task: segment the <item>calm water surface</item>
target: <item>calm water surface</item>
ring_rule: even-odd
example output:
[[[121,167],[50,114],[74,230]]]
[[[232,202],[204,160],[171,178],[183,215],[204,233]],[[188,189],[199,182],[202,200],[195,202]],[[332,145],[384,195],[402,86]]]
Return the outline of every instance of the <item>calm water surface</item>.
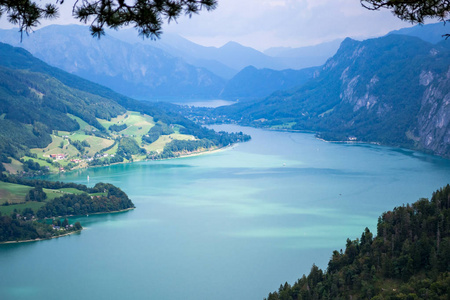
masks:
[[[176,103],[174,104],[182,105],[186,105],[198,107],[207,107],[214,108],[222,106],[228,106],[236,103],[239,101],[234,101],[217,99],[215,100],[208,100],[200,101],[202,100],[194,101],[190,101],[186,102]]]
[[[313,262],[325,269],[333,249],[342,249],[348,236],[353,239],[359,237],[366,226],[375,232],[377,217],[384,211],[422,197],[429,197],[434,190],[450,181],[450,161],[412,151],[367,145],[353,145],[328,143],[317,140],[310,134],[265,131],[234,126],[216,127],[222,130],[243,131],[252,135],[253,141],[220,152],[194,157],[154,162],[146,162],[91,169],[49,178],[92,185],[99,181],[110,182],[122,188],[136,204],[137,210],[125,213],[77,218],[87,228],[80,234],[48,241],[0,246],[0,299],[199,299],[225,300],[232,299],[261,300],[285,281],[292,283],[304,273],[308,273]]]

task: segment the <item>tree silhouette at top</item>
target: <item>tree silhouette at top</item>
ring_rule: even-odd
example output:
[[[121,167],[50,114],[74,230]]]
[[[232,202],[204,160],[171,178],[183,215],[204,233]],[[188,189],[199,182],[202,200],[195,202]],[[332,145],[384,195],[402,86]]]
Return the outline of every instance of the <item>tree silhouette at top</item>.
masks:
[[[391,10],[393,14],[402,20],[408,21],[415,23],[423,24],[428,19],[437,19],[444,22],[448,21],[450,12],[450,0],[360,0],[362,6],[370,10],[377,10],[384,8]]]
[[[204,9],[208,11],[215,9],[217,6],[217,0],[76,0],[73,6],[72,11],[74,17],[82,22],[90,24],[90,29],[93,36],[99,37],[104,34],[104,27],[115,29],[125,26],[133,25],[141,36],[154,39],[159,37],[162,32],[162,25],[165,21],[169,22],[174,21],[181,15],[187,15],[190,17]],[[25,32],[27,33],[40,24],[40,20],[45,19],[56,19],[59,15],[59,7],[64,4],[64,0],[53,0],[52,3],[44,3],[38,0],[0,0],[0,16],[6,15],[8,21],[13,24],[18,25],[21,33]]]

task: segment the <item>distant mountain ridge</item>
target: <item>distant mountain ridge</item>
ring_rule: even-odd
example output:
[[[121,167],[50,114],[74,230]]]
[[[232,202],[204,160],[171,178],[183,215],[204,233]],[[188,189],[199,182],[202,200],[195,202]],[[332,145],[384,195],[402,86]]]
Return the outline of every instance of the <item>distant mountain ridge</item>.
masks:
[[[27,37],[20,43],[19,34],[14,30],[0,30],[0,39],[13,45],[24,48],[49,64],[86,79],[108,87],[119,93],[138,99],[182,102],[191,99],[215,99],[223,97],[227,99],[254,99],[267,96],[277,90],[291,88],[302,83],[312,75],[310,71],[278,70],[269,71],[268,67],[279,69],[286,66],[279,63],[281,58],[270,57],[254,49],[231,42],[219,48],[201,46],[175,35],[169,35],[167,40],[152,41],[139,38],[134,30],[111,31],[99,40],[92,38],[87,31],[87,27],[72,25],[65,26],[53,25],[38,30]],[[247,66],[255,67],[249,77]],[[212,71],[231,79],[227,80],[215,75]],[[270,79],[266,73],[271,72]],[[198,65],[190,65],[187,61]],[[243,67],[242,73],[238,72]]]
[[[231,41],[220,47],[207,47],[196,44],[176,34],[164,33],[158,41],[145,40],[136,36],[136,32],[133,28],[119,31],[108,31],[108,34],[116,38],[129,43],[137,43],[149,45],[159,48],[169,53],[174,56],[182,58],[192,65],[203,67],[224,78],[229,79],[248,66],[253,66],[259,69],[269,69],[278,70],[293,69],[297,70],[324,64],[328,58],[335,54],[342,39],[313,46],[297,48],[274,48],[261,52],[249,47],[243,46],[238,43]]]
[[[215,97],[223,88],[225,81],[218,76],[204,69],[193,66],[157,48],[146,45],[131,45],[120,41],[109,36],[104,36],[99,40],[92,38],[88,31],[88,27],[75,25],[63,26],[53,25],[39,29],[21,42],[16,30],[0,30],[0,39],[15,46],[23,47],[39,58],[54,66],[97,83],[104,85],[127,96],[140,99],[188,98],[208,98]]]
[[[243,103],[216,109],[218,115],[226,115],[245,124],[267,127],[289,123],[292,129],[309,130],[319,132],[321,136],[329,140],[355,140],[418,149],[440,155],[450,157],[450,58],[450,41],[443,41],[434,45],[415,37],[392,34],[384,37],[360,42],[350,39],[345,40],[336,54],[322,68],[317,76],[299,88],[289,91],[280,91],[261,101],[247,104]]]
[[[255,100],[263,98],[279,90],[291,89],[298,86],[302,85],[314,76],[315,72],[318,68],[310,68],[299,70],[294,70],[290,69],[278,71],[270,69],[258,69],[252,66],[250,66],[245,68],[227,82],[219,97],[223,99],[236,100]]]
[[[441,42],[446,39],[443,35],[450,33],[450,26],[446,26],[442,21],[438,23],[423,25],[417,25],[415,26],[392,31],[388,33],[388,35],[393,34],[405,35],[417,37],[427,42],[434,44]]]

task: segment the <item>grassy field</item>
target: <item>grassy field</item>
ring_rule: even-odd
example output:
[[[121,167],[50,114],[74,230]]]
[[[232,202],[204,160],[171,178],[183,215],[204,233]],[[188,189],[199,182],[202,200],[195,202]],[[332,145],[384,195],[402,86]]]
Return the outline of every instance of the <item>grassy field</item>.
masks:
[[[21,204],[12,205],[6,206],[0,206],[0,211],[2,214],[3,215],[11,215],[15,208],[19,212],[25,209],[26,208],[30,208],[34,211],[36,212],[41,207],[46,204],[44,203],[46,202],[39,202],[32,201]]]
[[[12,174],[17,174],[19,171],[19,173],[23,171],[23,167],[21,162],[15,159],[11,158],[11,160],[12,162],[8,164],[4,163],[5,169]]]
[[[159,137],[156,141],[149,145],[147,144],[142,147],[148,151],[153,151],[162,152],[164,148],[165,145],[169,143],[173,140],[195,140],[195,137],[191,135],[187,135],[176,133],[169,135],[163,135]]]
[[[45,158],[38,158],[38,159],[26,156],[23,157],[24,161],[27,161],[31,159],[33,161],[39,163],[40,166],[49,167],[50,169],[55,168],[52,165],[45,160],[43,159]]]
[[[86,130],[90,131],[95,128],[84,121],[78,117],[75,116],[70,114],[67,114],[69,117],[75,120],[79,123],[80,127],[81,132],[82,131]]]
[[[16,208],[19,212],[26,208],[32,208],[35,212],[47,202],[59,197],[63,196],[65,194],[81,194],[85,192],[74,188],[50,189],[43,189],[47,196],[47,198],[44,202],[40,202],[30,201],[25,203],[25,198],[28,192],[33,187],[22,185],[3,182],[0,181],[0,212],[4,215],[10,215]],[[91,196],[106,196],[106,193],[95,193]],[[1,205],[8,201],[11,204],[6,206]]]
[[[95,136],[89,135],[87,135],[82,132],[77,132],[69,136],[71,140],[83,141],[87,141],[90,145],[90,147],[85,147],[85,152],[87,156],[91,157],[96,153],[103,149],[108,147],[115,143],[113,139],[107,139]]]
[[[20,203],[25,201],[25,196],[27,195],[28,191],[32,189],[31,187],[27,186],[9,183],[4,182],[0,182],[0,204],[7,203],[5,202],[14,203]]]

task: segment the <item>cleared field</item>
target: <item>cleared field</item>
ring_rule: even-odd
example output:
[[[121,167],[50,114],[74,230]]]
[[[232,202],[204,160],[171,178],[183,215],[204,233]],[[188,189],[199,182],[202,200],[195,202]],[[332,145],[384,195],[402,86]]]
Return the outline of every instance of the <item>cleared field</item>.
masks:
[[[31,149],[31,152],[37,154],[39,158],[40,157],[46,159],[47,158],[52,154],[64,154],[71,157],[76,156],[79,152],[76,148],[71,145],[70,145],[68,140],[56,135],[51,135],[52,141],[46,148],[40,149],[42,148],[37,148]],[[61,149],[60,147],[62,141],[63,142],[63,146]]]
[[[39,202],[31,201],[23,203],[28,192],[33,187],[22,185],[3,182],[0,181],[0,212],[5,215],[10,215],[16,208],[19,212],[26,208],[32,208],[35,212],[47,202],[53,200],[66,194],[81,194],[86,192],[73,188],[64,188],[55,190],[53,189],[48,189],[44,188],[43,191],[47,194],[47,199],[43,202]],[[89,195],[96,196],[106,196],[106,193],[95,193]],[[8,201],[11,204],[6,206],[1,205]]]
[[[153,127],[155,123],[152,117],[138,113],[139,112],[128,111],[126,114],[118,116],[119,117],[114,118],[110,121],[98,119],[98,120],[104,127],[108,129],[113,124],[119,125],[126,124],[128,128],[120,132],[120,134],[133,135],[142,135],[147,134],[148,130]]]
[[[23,167],[20,161],[19,161],[15,159],[11,158],[11,161],[13,162],[6,164],[8,163],[3,163],[3,166],[4,164],[6,170],[12,174],[17,174],[19,171],[19,173],[23,171]]]
[[[63,188],[61,189],[56,189],[58,190],[50,189],[43,189],[47,196],[47,197],[46,201],[50,201],[54,199],[62,196],[65,194],[81,194],[85,192],[74,188]]]
[[[154,142],[152,144],[143,146],[143,148],[147,150],[148,151],[153,151],[162,152],[164,148],[164,146],[174,140],[195,140],[195,137],[191,135],[187,135],[176,133],[169,135],[163,135],[161,136]]]
[[[123,121],[130,112],[128,112],[122,115],[117,116],[116,118],[112,118],[110,121],[102,119],[97,119],[101,125],[105,127],[107,130],[111,125],[115,124],[119,125],[123,123]]]
[[[28,191],[32,189],[31,187],[27,186],[10,183],[2,182],[0,182],[0,204],[7,203],[5,202],[14,203],[20,203],[25,201],[25,196],[27,195]]]
[[[115,154],[117,152],[118,148],[118,143],[116,143],[116,145],[109,150],[103,153],[110,154]]]
[[[91,131],[94,127],[90,125],[78,117],[75,116],[70,114],[67,114],[70,118],[74,119],[78,122],[80,126],[80,130],[86,130]]]
[[[162,135],[156,141],[149,145],[145,145],[144,148],[148,151],[153,151],[162,152],[166,144],[172,141],[172,139],[167,135]]]
[[[114,140],[110,139],[106,139],[94,136],[89,135],[85,135],[84,133],[77,132],[70,136],[71,141],[72,140],[83,141],[87,141],[90,145],[90,147],[85,147],[86,154],[89,156],[93,156],[93,155],[101,150],[110,146],[114,144]]]
[[[38,159],[26,156],[25,156],[23,157],[24,161],[27,161],[31,159],[33,161],[39,163],[40,166],[49,167],[50,169],[54,167],[49,163],[46,161],[42,159]]]
[[[60,191],[64,193],[75,194],[82,194],[86,192],[73,188],[64,188],[57,190]]]
[[[76,131],[78,132],[71,133],[69,136],[70,139],[76,141],[82,141],[92,136],[90,135],[86,135],[84,132],[80,131]]]
[[[178,133],[175,133],[170,135],[171,138],[177,140],[195,140],[195,137],[191,135],[187,135]]]
[[[32,201],[21,204],[12,205],[6,206],[0,206],[0,211],[2,214],[3,215],[11,215],[11,214],[14,210],[15,209],[20,212],[26,208],[31,208],[35,213],[41,207],[46,204],[44,203],[46,202],[37,202]]]

